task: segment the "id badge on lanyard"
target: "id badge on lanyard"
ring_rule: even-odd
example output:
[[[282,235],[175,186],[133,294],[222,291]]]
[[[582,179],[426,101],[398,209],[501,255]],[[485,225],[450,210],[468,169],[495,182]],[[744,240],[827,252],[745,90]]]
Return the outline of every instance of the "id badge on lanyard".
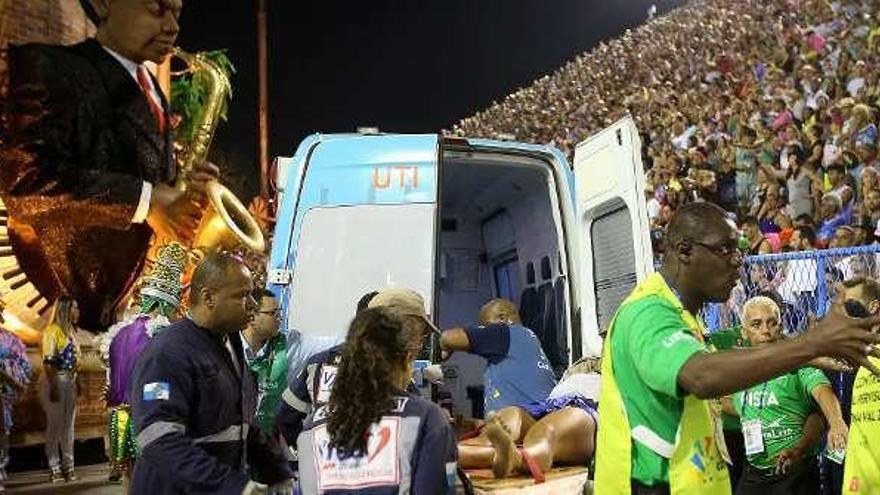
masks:
[[[764,452],[764,448],[762,428],[760,420],[750,420],[742,422],[742,429],[744,437],[745,451],[746,455],[756,455]]]
[[[762,387],[759,398],[758,415],[758,419],[743,421],[742,426],[745,448],[746,455],[754,455],[763,453],[765,449],[763,437],[762,425],[760,419],[760,413],[763,408],[767,382],[765,382]],[[743,403],[743,411],[749,403],[751,392],[746,392]]]

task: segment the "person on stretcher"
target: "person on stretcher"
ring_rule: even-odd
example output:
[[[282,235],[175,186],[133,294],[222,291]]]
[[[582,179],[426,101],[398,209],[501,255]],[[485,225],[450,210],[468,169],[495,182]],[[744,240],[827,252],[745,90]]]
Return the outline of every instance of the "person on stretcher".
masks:
[[[600,380],[600,360],[596,358],[587,358],[572,365],[546,399],[520,407],[514,406],[503,408],[490,415],[478,434],[460,441],[458,445],[459,463],[463,469],[492,469],[496,478],[527,474],[542,482],[545,473],[551,470],[554,465],[586,465],[593,456],[595,445],[595,433],[598,426],[598,403]]]

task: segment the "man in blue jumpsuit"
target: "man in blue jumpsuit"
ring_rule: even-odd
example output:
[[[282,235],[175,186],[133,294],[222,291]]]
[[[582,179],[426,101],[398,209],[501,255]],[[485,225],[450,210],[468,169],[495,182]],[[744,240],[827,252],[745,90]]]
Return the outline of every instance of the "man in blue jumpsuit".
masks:
[[[284,485],[293,476],[283,452],[275,441],[251,423],[255,414],[256,384],[245,363],[238,332],[247,324],[256,306],[252,296],[253,284],[249,270],[232,255],[212,252],[196,268],[192,280],[190,313],[152,340],[141,356],[134,370],[131,390],[132,412],[141,454],[134,467],[131,494],[136,495],[193,494],[255,494],[264,485]]]

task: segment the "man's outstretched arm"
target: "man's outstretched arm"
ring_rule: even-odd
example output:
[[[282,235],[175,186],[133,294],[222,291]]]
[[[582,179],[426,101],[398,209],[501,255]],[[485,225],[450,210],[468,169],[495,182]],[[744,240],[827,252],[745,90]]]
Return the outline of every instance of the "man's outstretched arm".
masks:
[[[879,377],[880,371],[867,360],[868,355],[880,356],[880,351],[873,347],[880,341],[880,336],[869,331],[871,327],[880,324],[880,317],[858,319],[847,316],[839,299],[829,313],[804,335],[758,348],[740,349],[714,353],[700,353],[693,356],[686,362],[679,373],[677,381],[682,389],[700,398],[716,398],[742,390],[800,368],[812,359],[822,356],[829,356],[843,359],[852,364],[864,366]]]

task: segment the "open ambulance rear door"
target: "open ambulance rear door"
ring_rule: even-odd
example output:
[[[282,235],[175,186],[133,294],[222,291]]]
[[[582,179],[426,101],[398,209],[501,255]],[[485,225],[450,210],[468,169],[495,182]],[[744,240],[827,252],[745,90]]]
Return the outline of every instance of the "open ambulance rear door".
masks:
[[[601,338],[621,302],[637,284],[653,271],[653,258],[646,202],[644,198],[645,176],[641,159],[641,143],[634,121],[627,116],[579,144],[575,151],[573,171],[575,178],[577,224],[580,235],[579,278],[582,284],[579,291],[581,312],[582,340],[585,355],[601,355]]]

